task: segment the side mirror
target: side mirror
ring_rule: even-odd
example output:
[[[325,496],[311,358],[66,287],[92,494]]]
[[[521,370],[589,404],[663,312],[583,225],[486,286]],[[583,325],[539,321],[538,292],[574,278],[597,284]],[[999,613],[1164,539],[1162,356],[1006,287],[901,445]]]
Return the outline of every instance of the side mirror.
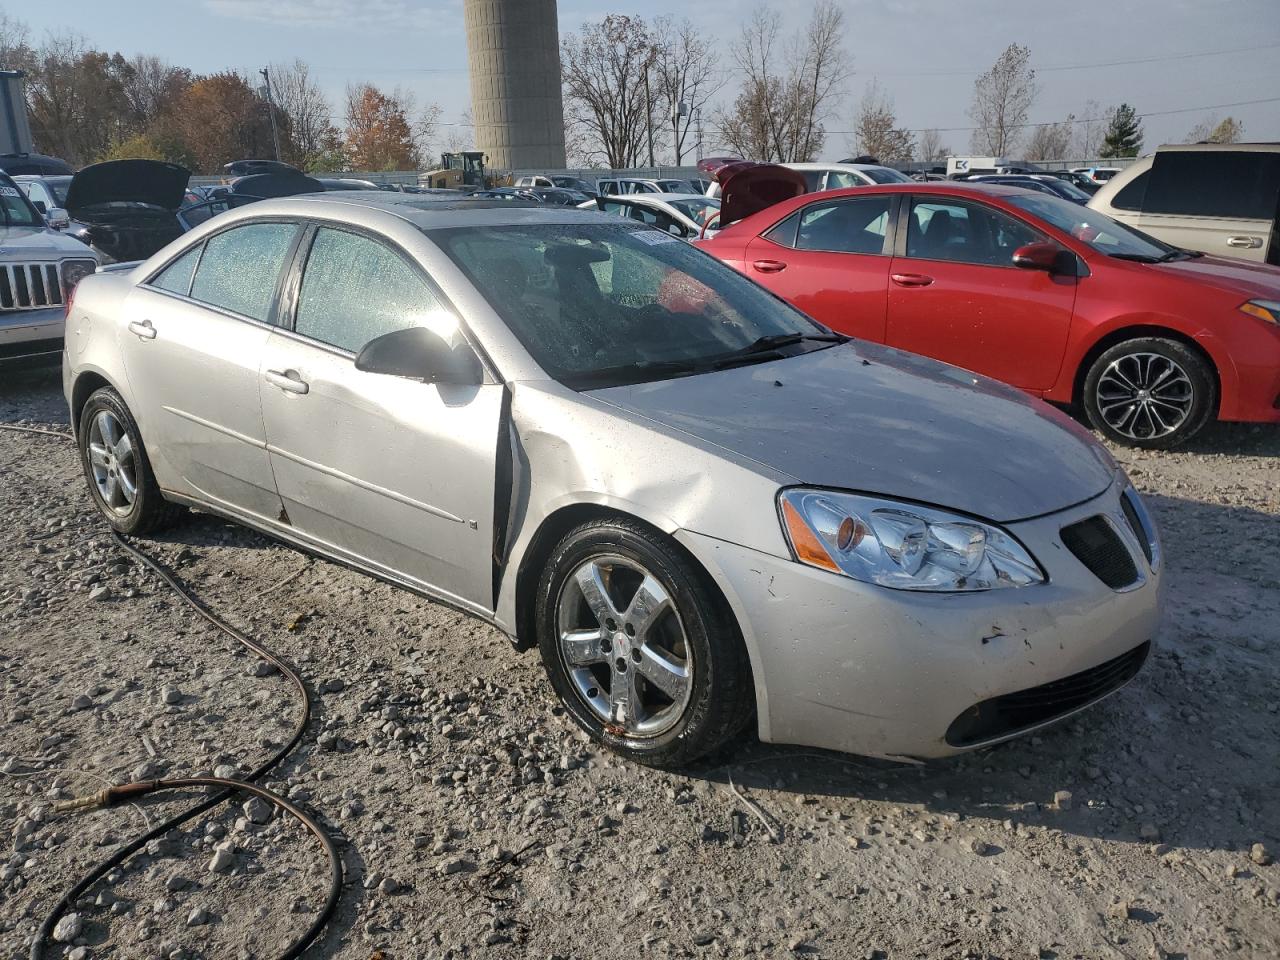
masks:
[[[362,348],[355,360],[356,369],[366,372],[418,379],[430,383],[454,385],[478,385],[483,382],[483,372],[478,357],[467,343],[463,342],[452,348],[441,336],[423,327],[412,327],[386,334],[372,340]]]
[[[45,213],[47,225],[53,229],[60,230],[65,229],[70,226],[71,219],[68,212],[64,209],[55,207],[50,209]]]
[[[1076,275],[1075,255],[1051,242],[1036,242],[1017,248],[1012,257],[1012,261],[1015,266],[1025,269],[1042,270],[1052,275]]]

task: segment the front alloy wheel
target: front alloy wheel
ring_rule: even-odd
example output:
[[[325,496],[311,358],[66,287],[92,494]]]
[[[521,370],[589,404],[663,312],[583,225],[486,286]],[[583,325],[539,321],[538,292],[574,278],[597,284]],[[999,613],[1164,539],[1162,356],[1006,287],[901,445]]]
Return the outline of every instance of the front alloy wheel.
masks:
[[[664,586],[646,569],[634,561],[612,554],[586,560],[565,580],[557,606],[557,628],[561,659],[578,695],[601,722],[632,737],[652,737],[668,731],[678,722],[690,698],[693,656],[680,619]]]
[[[655,766],[679,767],[717,748],[744,727],[754,708],[754,687],[743,641],[729,608],[706,574],[675,542],[640,522],[622,518],[590,520],[569,531],[552,551],[539,582],[535,614],[540,654],[550,682],[569,716],[595,739],[627,758]]]
[[[1204,427],[1216,408],[1216,380],[1211,367],[1201,355],[1181,342],[1159,338],[1141,338],[1120,343],[1103,352],[1092,365],[1086,379],[1084,393],[1086,411],[1093,426],[1116,443],[1154,449],[1168,449],[1187,441]]]

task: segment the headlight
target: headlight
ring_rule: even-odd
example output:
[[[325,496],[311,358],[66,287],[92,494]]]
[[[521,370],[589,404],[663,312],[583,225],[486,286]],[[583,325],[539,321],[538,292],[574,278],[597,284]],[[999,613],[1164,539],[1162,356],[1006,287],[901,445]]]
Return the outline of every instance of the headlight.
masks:
[[[891,500],[805,488],[794,488],[782,491],[779,502],[784,532],[798,562],[867,582],[898,589],[945,592],[976,591],[1041,583],[1046,579],[1037,562],[1015,538],[998,527],[946,511]]]
[[[1249,301],[1241,305],[1238,309],[1247,314],[1270,323],[1280,325],[1280,301],[1258,299]]]
[[[75,288],[84,277],[96,272],[97,266],[96,260],[71,260],[61,263],[61,272],[64,294],[69,298]]]

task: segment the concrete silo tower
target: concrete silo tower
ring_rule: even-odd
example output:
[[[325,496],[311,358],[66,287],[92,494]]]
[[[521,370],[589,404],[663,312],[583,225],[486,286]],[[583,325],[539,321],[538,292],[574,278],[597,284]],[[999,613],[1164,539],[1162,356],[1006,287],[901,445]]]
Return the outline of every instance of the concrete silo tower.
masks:
[[[465,11],[471,96],[476,148],[488,154],[490,169],[556,169],[566,165],[556,0],[465,0]]]

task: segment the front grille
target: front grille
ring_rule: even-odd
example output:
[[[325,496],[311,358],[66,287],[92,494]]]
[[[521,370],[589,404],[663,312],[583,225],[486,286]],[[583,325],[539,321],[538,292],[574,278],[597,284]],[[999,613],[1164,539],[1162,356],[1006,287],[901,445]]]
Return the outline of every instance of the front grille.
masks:
[[[1063,528],[1060,535],[1065,546],[1096,576],[1109,587],[1117,590],[1132,585],[1138,578],[1138,571],[1131,554],[1116,531],[1105,518],[1098,515]]]
[[[58,263],[2,263],[0,267],[0,311],[17,311],[63,305],[63,295]]]
[[[1150,651],[1150,642],[1145,642],[1129,652],[1090,669],[1032,688],[983,701],[969,708],[952,722],[946,734],[946,742],[953,747],[966,747],[1012,735],[1074,712],[1122,687],[1139,672]]]

